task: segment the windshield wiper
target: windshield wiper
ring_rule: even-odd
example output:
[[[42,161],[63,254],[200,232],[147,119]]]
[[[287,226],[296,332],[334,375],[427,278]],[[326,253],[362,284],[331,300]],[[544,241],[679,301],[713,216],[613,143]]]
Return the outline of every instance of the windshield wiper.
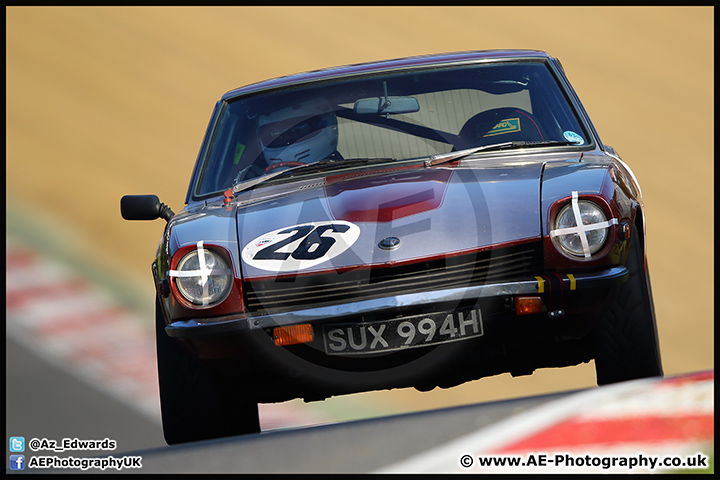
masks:
[[[343,168],[380,163],[395,162],[396,158],[356,158],[342,160],[328,159],[320,160],[320,161],[308,164],[296,166],[285,170],[274,172],[233,185],[232,192],[234,194],[250,189],[260,184],[276,178],[285,177],[292,177],[293,175],[311,173],[322,171],[328,171]]]
[[[544,141],[513,141],[487,145],[451,152],[444,154],[431,155],[425,162],[425,166],[428,167],[437,165],[463,158],[482,151],[503,149],[510,148],[533,147],[548,146],[558,146],[576,144],[572,141],[562,140],[548,140]]]

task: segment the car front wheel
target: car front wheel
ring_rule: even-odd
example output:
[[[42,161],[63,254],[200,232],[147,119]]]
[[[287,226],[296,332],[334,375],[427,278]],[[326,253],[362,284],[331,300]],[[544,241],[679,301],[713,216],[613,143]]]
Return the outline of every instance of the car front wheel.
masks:
[[[612,302],[602,316],[600,323],[594,333],[595,360],[597,383],[601,385],[641,378],[659,376],[663,375],[649,274],[644,267],[644,258],[637,229],[634,229],[626,264],[629,271],[629,278],[622,286]]]
[[[191,356],[172,338],[165,333],[162,309],[158,300],[156,304],[156,332],[158,371],[163,430],[165,439],[169,445],[208,439],[260,432],[257,403],[247,400],[243,395],[241,382],[230,381],[207,369]]]

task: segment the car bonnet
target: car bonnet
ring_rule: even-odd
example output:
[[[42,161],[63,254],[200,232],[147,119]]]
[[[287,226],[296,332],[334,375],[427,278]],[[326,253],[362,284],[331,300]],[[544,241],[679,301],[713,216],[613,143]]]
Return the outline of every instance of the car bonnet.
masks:
[[[329,176],[284,195],[270,196],[237,209],[238,245],[244,279],[285,276],[374,265],[386,265],[434,258],[527,241],[540,238],[540,182],[542,162],[486,166],[480,168],[452,165],[437,168],[385,168],[359,174]]]

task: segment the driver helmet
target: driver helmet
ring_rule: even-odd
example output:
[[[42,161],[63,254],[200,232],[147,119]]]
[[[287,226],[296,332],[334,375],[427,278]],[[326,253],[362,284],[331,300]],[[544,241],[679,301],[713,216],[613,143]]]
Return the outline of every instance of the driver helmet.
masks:
[[[267,115],[261,115],[258,121],[260,141],[263,149],[263,154],[268,164],[284,162],[293,162],[312,163],[326,158],[336,151],[338,143],[338,135],[337,118],[329,102],[322,98],[303,101],[276,111]]]

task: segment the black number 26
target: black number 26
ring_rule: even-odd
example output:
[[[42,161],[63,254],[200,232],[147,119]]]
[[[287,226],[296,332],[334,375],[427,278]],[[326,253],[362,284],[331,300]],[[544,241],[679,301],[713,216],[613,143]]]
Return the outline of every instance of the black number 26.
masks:
[[[308,225],[289,228],[278,233],[281,234],[294,234],[276,243],[271,244],[260,250],[252,257],[256,260],[286,260],[291,256],[297,260],[313,260],[318,259],[325,255],[336,241],[334,237],[323,237],[322,234],[329,230],[336,233],[344,233],[350,228],[348,225],[338,224],[330,224],[315,227]],[[303,237],[304,238],[292,253],[284,252],[278,252],[279,249]]]

